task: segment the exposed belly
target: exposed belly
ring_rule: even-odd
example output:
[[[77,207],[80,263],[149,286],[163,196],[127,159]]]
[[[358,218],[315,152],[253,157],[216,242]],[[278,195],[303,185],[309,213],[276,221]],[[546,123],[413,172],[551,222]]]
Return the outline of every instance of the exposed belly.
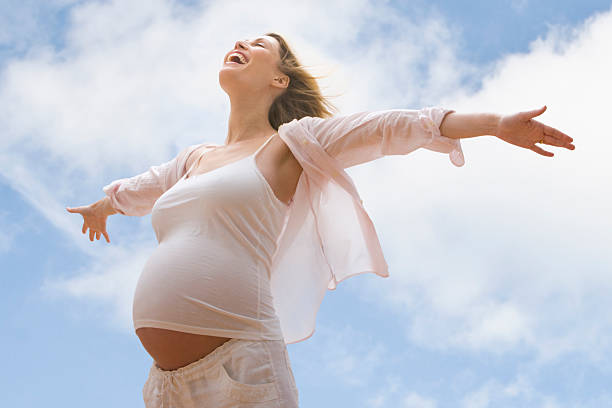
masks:
[[[230,339],[230,338],[194,334],[164,329],[148,327],[142,327],[135,331],[144,347],[155,361],[158,367],[164,370],[174,370],[187,365],[200,359],[211,353],[215,349]]]
[[[135,293],[133,310],[136,326],[136,332],[143,346],[162,370],[174,370],[201,359],[232,338],[246,333],[254,335],[260,331],[259,326],[249,326],[245,321],[256,322],[258,310],[261,318],[277,319],[273,308],[268,286],[253,273],[253,261],[243,254],[239,254],[236,250],[228,251],[222,246],[213,247],[213,242],[200,243],[196,240],[181,239],[176,242],[162,243],[152,254],[141,275]],[[231,333],[220,333],[200,334],[176,327],[160,328],[154,322],[177,324],[190,328],[203,328],[204,332],[216,329],[227,329],[235,332],[236,336]],[[153,323],[149,326],[148,318]]]

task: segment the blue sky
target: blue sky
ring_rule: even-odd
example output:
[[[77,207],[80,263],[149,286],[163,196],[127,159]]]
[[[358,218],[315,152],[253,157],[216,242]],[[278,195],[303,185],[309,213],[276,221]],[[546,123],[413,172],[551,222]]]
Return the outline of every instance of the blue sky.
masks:
[[[387,280],[367,273],[343,282],[323,299],[314,336],[288,347],[303,407],[612,407],[612,325],[610,292],[612,288],[610,152],[612,141],[607,120],[612,81],[612,2],[606,1],[403,2],[362,0],[290,4],[286,2],[104,1],[51,0],[46,2],[8,0],[0,11],[0,248],[3,286],[1,340],[8,363],[0,375],[3,407],[144,406],[141,391],[152,361],[131,328],[131,296],[142,266],[156,244],[149,217],[111,217],[108,228],[111,242],[90,241],[80,233],[81,218],[65,212],[64,207],[88,204],[102,197],[102,186],[167,160],[187,144],[224,141],[229,104],[216,79],[222,58],[236,40],[273,30],[286,36],[304,62],[327,76],[321,82],[342,112],[441,105],[462,112],[491,111],[503,114],[549,106],[539,120],[574,137],[575,152],[547,146],[556,156],[547,158],[486,136],[462,141],[466,165],[456,169],[444,155],[422,149],[407,156],[388,157],[348,169],[378,232],[391,275]]]

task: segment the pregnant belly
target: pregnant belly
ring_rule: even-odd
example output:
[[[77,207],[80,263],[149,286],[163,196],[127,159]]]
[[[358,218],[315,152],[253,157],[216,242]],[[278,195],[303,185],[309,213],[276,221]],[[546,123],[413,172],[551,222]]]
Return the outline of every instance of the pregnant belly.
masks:
[[[143,346],[155,361],[157,366],[163,370],[176,370],[200,359],[211,353],[215,349],[230,339],[230,338],[200,335],[164,329],[148,327],[140,327],[136,332]]]
[[[171,242],[164,242],[159,245],[149,258],[138,280],[134,295],[133,316],[135,322],[155,320],[202,328],[215,328],[214,322],[219,320],[228,321],[221,314],[256,317],[256,306],[259,300],[259,291],[262,284],[253,259],[249,255],[235,249],[231,251],[216,243],[205,240],[178,239]],[[186,330],[182,327],[164,327],[169,329],[202,334],[223,336],[224,334],[200,331]]]
[[[203,330],[219,328],[220,315],[213,310],[220,310],[242,315],[257,312],[253,306],[257,303],[257,280],[250,282],[254,275],[249,272],[249,268],[253,268],[253,262],[248,257],[233,253],[208,241],[184,239],[161,243],[148,260],[139,278],[134,297],[133,314],[137,334],[143,346],[162,370],[174,370],[199,360],[230,339],[232,337],[222,337],[156,327],[146,327],[146,321],[164,322]],[[223,320],[220,323],[232,324]]]

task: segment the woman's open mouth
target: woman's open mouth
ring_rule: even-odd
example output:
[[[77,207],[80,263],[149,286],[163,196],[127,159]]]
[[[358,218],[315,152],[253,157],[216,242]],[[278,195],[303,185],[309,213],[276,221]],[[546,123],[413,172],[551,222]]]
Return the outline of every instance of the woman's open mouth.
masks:
[[[229,54],[225,62],[227,64],[237,64],[241,65],[249,63],[245,56],[240,53],[236,52],[231,52],[233,53]]]

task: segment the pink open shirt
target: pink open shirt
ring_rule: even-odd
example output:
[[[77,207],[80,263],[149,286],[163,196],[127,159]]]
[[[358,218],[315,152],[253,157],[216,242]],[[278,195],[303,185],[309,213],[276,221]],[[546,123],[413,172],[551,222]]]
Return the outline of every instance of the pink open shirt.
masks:
[[[437,107],[428,107],[418,110],[398,109],[362,112],[328,118],[306,117],[281,125],[277,131],[303,169],[280,236],[271,269],[271,290],[286,344],[303,341],[313,334],[316,324],[316,315],[327,289],[335,289],[338,283],[351,276],[371,271],[382,277],[389,277],[388,269],[373,223],[365,210],[355,185],[344,169],[389,155],[405,155],[421,147],[448,155],[455,166],[464,166],[464,160],[460,140],[441,136],[439,127],[445,115],[456,111]],[[103,188],[114,208],[123,214],[141,216],[150,213],[155,201],[184,175],[187,156],[203,144],[186,147],[173,159],[134,177],[116,180]]]

